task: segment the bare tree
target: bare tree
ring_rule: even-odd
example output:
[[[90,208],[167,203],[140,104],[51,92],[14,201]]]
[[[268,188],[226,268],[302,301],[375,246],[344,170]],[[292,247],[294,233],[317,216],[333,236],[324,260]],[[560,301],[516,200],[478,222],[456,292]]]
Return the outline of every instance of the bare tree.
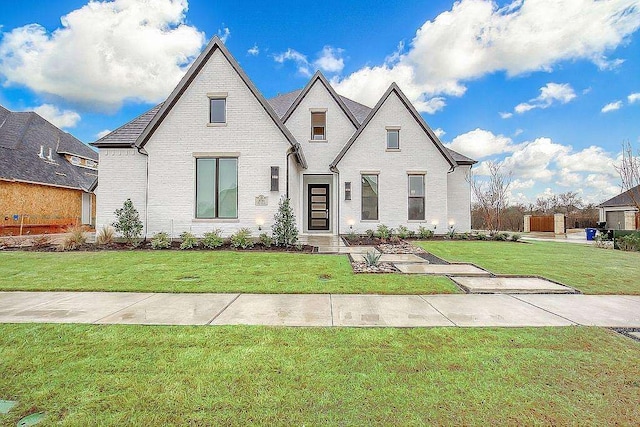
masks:
[[[630,141],[628,140],[623,142],[622,157],[621,163],[615,167],[620,176],[622,191],[627,193],[630,197],[633,205],[640,211],[640,189],[634,191],[630,191],[640,186],[640,148],[634,153],[633,147]]]
[[[502,212],[508,205],[508,193],[512,177],[511,173],[502,173],[500,164],[494,161],[487,162],[489,173],[489,181],[477,180],[474,176],[470,176],[470,183],[473,194],[478,207],[484,219],[484,223],[489,230],[493,232],[501,230],[502,222]]]
[[[562,193],[557,196],[555,209],[562,210],[565,215],[569,215],[579,210],[583,205],[582,198],[576,192],[569,191],[565,193]]]

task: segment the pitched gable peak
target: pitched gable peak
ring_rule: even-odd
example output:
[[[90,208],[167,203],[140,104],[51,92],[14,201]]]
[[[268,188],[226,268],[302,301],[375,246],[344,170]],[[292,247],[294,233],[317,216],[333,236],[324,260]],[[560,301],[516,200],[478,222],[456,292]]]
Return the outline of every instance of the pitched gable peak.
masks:
[[[326,89],[334,100],[340,107],[356,129],[360,126],[360,123],[345,103],[341,96],[340,97],[320,70],[317,70],[306,85],[300,92],[295,100],[291,105],[287,111],[282,117],[283,124],[287,121],[314,85],[319,81]]]

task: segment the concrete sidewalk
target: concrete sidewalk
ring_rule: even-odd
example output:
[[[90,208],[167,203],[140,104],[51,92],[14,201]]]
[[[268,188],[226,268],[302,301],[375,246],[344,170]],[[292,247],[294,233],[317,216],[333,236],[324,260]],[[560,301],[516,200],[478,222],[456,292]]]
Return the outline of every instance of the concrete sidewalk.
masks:
[[[640,296],[570,295],[515,295],[509,294],[405,295],[285,294],[199,294],[91,292],[0,292],[0,323],[87,323],[110,324],[187,325],[272,325],[295,326],[421,327],[440,326],[484,327],[494,326],[507,327],[585,325],[612,327],[640,327]]]

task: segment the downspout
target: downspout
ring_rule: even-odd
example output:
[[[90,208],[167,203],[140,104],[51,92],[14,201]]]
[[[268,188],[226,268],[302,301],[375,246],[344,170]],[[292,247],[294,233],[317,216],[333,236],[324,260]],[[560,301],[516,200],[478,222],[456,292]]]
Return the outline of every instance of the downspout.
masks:
[[[340,173],[336,166],[334,165],[330,165],[330,171],[336,174],[337,176],[337,189],[336,193],[337,197],[336,204],[337,209],[336,222],[337,235],[340,236],[340,200],[341,202],[340,195],[340,189],[341,191],[340,182]]]
[[[288,200],[289,196],[289,157],[296,152],[296,147],[292,147],[287,151],[286,160],[286,197]]]
[[[148,223],[148,212],[149,178],[149,157],[148,152],[141,147],[137,147],[138,152],[146,157],[146,178],[145,201],[145,208],[144,231],[144,240],[147,241]]]

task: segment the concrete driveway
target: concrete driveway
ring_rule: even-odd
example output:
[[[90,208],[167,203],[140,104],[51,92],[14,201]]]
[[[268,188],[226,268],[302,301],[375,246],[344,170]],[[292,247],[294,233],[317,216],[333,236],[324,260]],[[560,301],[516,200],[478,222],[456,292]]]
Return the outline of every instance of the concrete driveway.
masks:
[[[612,327],[640,327],[640,296],[604,295],[503,295],[480,294],[446,295],[347,295],[325,294],[197,294],[93,292],[0,292],[0,323],[85,323],[108,324],[189,325],[265,325],[326,327],[337,326],[372,327],[423,327],[446,326],[479,327],[505,327],[582,325]]]

